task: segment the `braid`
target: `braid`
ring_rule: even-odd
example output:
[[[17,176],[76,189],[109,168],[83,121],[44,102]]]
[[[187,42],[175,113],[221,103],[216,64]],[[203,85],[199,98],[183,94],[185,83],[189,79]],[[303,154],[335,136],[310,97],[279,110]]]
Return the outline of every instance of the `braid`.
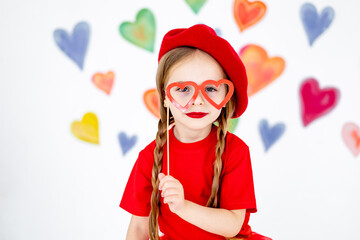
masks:
[[[211,195],[207,203],[207,206],[210,207],[216,208],[218,205],[218,193],[220,182],[220,177],[222,169],[222,161],[221,157],[224,151],[225,147],[225,140],[227,129],[227,120],[224,115],[226,114],[221,114],[218,121],[219,121],[219,126],[217,132],[217,138],[218,140],[215,147],[215,153],[216,159],[214,163],[214,175],[213,179]]]
[[[156,78],[157,91],[159,96],[160,119],[158,125],[158,131],[156,137],[156,145],[154,151],[154,160],[152,172],[152,178],[151,180],[153,189],[151,197],[151,211],[149,217],[149,232],[150,240],[159,240],[158,221],[160,202],[159,183],[158,174],[161,173],[163,164],[163,148],[166,142],[167,120],[166,109],[162,105],[165,99],[165,88],[169,72],[172,66],[182,59],[190,55],[194,52],[195,48],[185,47],[180,47],[171,50],[164,55],[159,62]],[[170,125],[175,122],[170,111]]]
[[[235,101],[234,98],[231,98],[226,107],[222,109],[222,111],[218,119],[219,126],[217,132],[217,138],[218,140],[215,147],[215,154],[216,158],[214,164],[214,176],[213,178],[211,194],[207,203],[207,207],[211,207],[216,208],[219,204],[218,193],[220,185],[220,178],[222,170],[222,155],[225,149],[226,137],[228,125],[229,116],[232,116],[234,112]]]
[[[163,158],[163,147],[166,141],[166,132],[167,128],[166,121],[166,115],[162,110],[161,117],[158,124],[158,131],[156,137],[156,145],[154,151],[154,160],[152,172],[152,178],[151,182],[152,182],[153,189],[151,197],[151,210],[149,218],[149,235],[151,240],[159,240],[158,225],[159,208],[160,202],[159,183],[158,174],[162,172]]]

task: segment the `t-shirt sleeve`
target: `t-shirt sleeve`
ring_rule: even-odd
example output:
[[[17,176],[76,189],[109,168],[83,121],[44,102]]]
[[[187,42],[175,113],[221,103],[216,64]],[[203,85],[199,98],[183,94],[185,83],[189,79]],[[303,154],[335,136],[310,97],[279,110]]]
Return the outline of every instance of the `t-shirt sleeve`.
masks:
[[[229,141],[230,143],[229,149],[226,150],[226,157],[224,160],[224,167],[221,181],[220,200],[220,207],[231,210],[240,209],[246,209],[248,213],[252,213],[257,212],[255,195],[251,162],[249,150],[248,146],[241,140],[236,137]]]
[[[151,182],[153,161],[153,149],[150,144],[149,146],[140,152],[138,158],[135,163],[130,175],[126,186],[120,203],[120,207],[132,214],[138,216],[149,216],[151,208],[150,202],[152,190],[153,190]]]

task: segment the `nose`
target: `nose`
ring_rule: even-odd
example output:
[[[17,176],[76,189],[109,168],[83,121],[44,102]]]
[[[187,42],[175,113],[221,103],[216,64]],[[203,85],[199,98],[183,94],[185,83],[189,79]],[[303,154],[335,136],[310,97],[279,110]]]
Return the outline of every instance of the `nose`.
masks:
[[[193,105],[203,105],[204,103],[204,98],[201,92],[199,90],[199,92],[194,102],[193,101]]]

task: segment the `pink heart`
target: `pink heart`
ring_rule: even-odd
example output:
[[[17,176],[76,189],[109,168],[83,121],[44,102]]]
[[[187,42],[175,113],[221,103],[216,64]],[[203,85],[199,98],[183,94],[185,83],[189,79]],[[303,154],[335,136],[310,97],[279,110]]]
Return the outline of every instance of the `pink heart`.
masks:
[[[345,143],[347,147],[348,147],[355,157],[360,154],[360,127],[359,127],[354,123],[346,123],[343,127],[342,132],[342,136]]]
[[[330,112],[336,105],[340,97],[340,93],[338,89],[334,88],[328,88],[320,89],[319,84],[315,78],[309,78],[304,81],[300,87],[301,104],[302,118],[303,123],[305,127],[310,123],[320,117]]]

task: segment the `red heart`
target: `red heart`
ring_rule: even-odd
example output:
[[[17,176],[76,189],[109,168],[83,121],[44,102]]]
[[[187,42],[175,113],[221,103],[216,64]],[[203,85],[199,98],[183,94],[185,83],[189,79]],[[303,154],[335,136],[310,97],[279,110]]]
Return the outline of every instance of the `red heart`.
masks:
[[[179,109],[184,112],[186,111],[195,100],[198,94],[199,89],[197,84],[195,82],[189,81],[185,81],[187,82],[179,83],[181,82],[176,82],[169,84],[167,88],[166,87],[166,92],[167,96],[172,103]],[[176,101],[172,96],[170,92],[171,88],[176,87],[178,87],[183,90],[186,86],[188,86],[190,85],[194,87],[194,93],[190,100],[189,101],[185,106],[183,106]]]
[[[310,123],[320,117],[330,112],[336,105],[340,97],[340,93],[338,89],[334,88],[326,88],[321,90],[318,83],[316,79],[313,78],[309,78],[304,81],[300,87],[301,102],[302,120],[305,127]]]
[[[208,80],[202,83],[200,87],[200,91],[201,90],[203,94],[202,94],[209,103],[219,110],[220,109],[224,106],[231,97],[234,91],[234,88],[232,82],[226,79],[222,79],[218,81],[210,80]],[[205,91],[205,87],[210,84],[212,84],[216,86],[217,87],[223,83],[224,83],[228,85],[228,92],[224,99],[220,104],[216,104],[206,93]]]

